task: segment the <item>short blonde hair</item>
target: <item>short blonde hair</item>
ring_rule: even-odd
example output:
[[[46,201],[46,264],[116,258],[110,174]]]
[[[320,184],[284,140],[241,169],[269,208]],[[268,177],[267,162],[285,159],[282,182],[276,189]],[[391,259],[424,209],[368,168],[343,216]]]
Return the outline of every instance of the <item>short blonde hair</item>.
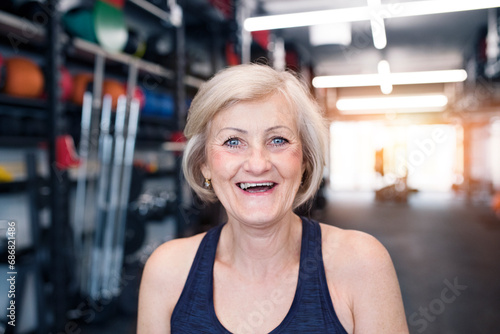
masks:
[[[278,94],[282,96],[295,116],[303,149],[304,171],[301,184],[294,200],[293,209],[313,198],[322,180],[328,134],[326,124],[319,107],[310,93],[307,86],[293,74],[287,71],[277,71],[266,65],[252,64],[244,64],[224,69],[216,74],[213,78],[203,84],[194,98],[190,107],[184,134],[188,141],[183,158],[183,170],[186,180],[203,202],[214,202],[217,198],[212,189],[207,189],[203,187],[204,178],[201,171],[201,167],[206,161],[206,144],[210,122],[218,112],[239,102],[263,100],[273,95]]]

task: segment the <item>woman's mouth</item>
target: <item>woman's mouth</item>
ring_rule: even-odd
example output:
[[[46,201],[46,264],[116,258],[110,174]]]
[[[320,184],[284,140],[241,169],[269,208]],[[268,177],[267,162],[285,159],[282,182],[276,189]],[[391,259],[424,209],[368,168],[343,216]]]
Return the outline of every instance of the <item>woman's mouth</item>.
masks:
[[[259,183],[237,183],[237,186],[241,188],[243,190],[250,193],[256,193],[265,192],[275,187],[277,183],[269,182],[261,182]]]

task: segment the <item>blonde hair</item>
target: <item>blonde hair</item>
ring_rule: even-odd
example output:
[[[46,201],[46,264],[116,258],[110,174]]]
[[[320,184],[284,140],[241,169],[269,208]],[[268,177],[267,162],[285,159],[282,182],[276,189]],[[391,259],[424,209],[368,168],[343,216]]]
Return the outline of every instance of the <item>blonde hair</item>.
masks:
[[[328,134],[326,124],[318,105],[310,94],[307,86],[291,73],[286,71],[279,72],[266,65],[250,64],[243,64],[222,70],[201,86],[190,107],[184,134],[188,141],[183,158],[183,171],[186,180],[199,197],[206,202],[214,202],[217,198],[213,190],[204,188],[203,184],[204,178],[201,171],[201,167],[206,161],[206,154],[205,147],[210,122],[218,112],[241,101],[256,101],[265,99],[273,95],[278,94],[284,98],[294,115],[296,119],[303,150],[304,165],[305,169],[302,178],[302,183],[296,195],[293,207],[296,208],[313,198],[322,180]]]

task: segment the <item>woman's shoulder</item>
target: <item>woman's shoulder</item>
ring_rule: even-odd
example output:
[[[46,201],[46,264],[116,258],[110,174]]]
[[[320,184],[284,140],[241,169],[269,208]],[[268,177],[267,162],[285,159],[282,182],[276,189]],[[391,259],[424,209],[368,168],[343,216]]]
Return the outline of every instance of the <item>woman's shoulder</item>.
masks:
[[[342,229],[322,224],[322,236],[323,256],[327,282],[338,313],[346,328],[352,328],[356,323],[356,332],[363,333],[408,333],[405,315],[398,280],[390,255],[384,246],[374,237],[364,232]]]
[[[199,246],[205,234],[201,233],[190,237],[174,239],[164,243],[157,248],[148,259],[145,266],[142,281],[142,285],[162,293],[168,292],[168,296],[163,296],[172,306],[176,303],[181,293],[188,276],[190,269],[196,255]]]
[[[152,274],[160,275],[163,279],[169,277],[173,279],[181,277],[188,273],[199,246],[206,233],[202,233],[189,237],[179,238],[168,241],[159,246],[150,256],[146,264],[145,270],[147,270]]]
[[[362,231],[342,229],[328,224],[320,224],[322,233],[322,241],[323,255],[326,269],[333,266],[335,270],[341,270],[353,274],[353,270],[358,274],[366,274],[383,266],[388,266],[392,269],[392,262],[388,252],[381,242],[371,235]]]
[[[331,296],[334,301],[337,314],[346,328],[352,328],[356,324],[356,332],[365,333],[408,333],[399,285],[394,267],[388,251],[375,237],[363,232],[351,230],[346,230],[322,224],[322,235],[323,257],[326,277]]]
[[[142,276],[139,300],[139,314],[138,323],[139,333],[151,333],[170,332],[170,317],[181,294],[195,256],[204,234],[199,234],[191,237],[175,239],[167,242],[158,247],[149,258],[147,262]]]

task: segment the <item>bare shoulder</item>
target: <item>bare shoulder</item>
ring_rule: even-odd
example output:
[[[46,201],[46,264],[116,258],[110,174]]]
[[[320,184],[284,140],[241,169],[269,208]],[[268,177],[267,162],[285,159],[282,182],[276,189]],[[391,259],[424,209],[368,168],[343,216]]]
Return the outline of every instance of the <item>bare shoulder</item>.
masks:
[[[174,308],[181,294],[197,251],[202,239],[205,234],[200,234],[187,238],[181,238],[168,241],[157,248],[150,257],[147,262],[142,276],[139,299],[138,333],[165,333],[170,331],[170,318]]]
[[[375,237],[363,232],[351,230],[345,230],[335,227],[321,224],[324,265],[329,288],[333,301],[337,302],[341,320],[349,328],[347,332],[358,333],[408,333],[405,315],[397,276],[390,256],[387,250]]]
[[[388,266],[392,268],[392,262],[389,254],[385,247],[374,237],[364,232],[353,230],[347,230],[321,223],[323,252],[325,259],[325,266],[335,265],[335,269],[353,270],[359,273],[363,271],[367,273],[382,266]]]
[[[190,237],[174,239],[164,243],[157,248],[151,255],[146,264],[145,270],[148,273],[155,275],[159,275],[163,278],[169,277],[174,278],[185,271],[186,267],[189,269],[205,233]]]

